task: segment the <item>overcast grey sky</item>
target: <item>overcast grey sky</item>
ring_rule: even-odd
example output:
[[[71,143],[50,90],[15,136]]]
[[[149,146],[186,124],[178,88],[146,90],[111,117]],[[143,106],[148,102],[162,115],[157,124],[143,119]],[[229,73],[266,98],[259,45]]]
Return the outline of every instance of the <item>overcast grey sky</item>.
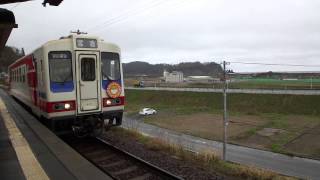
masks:
[[[270,63],[303,64],[309,65],[320,64],[320,0],[314,0],[186,0],[64,0],[59,7],[41,7],[42,0],[36,0],[31,2],[22,3],[17,6],[13,4],[2,6],[9,9],[13,8],[19,28],[14,30],[9,40],[8,45],[25,48],[28,53],[47,41],[68,35],[71,30],[79,29],[117,44],[122,48],[122,55],[124,62],[140,60],[152,63],[176,63],[188,61],[214,62],[229,61],[236,61]],[[294,67],[250,65],[230,64],[231,68],[237,71],[266,71],[303,70],[320,71],[320,67]]]

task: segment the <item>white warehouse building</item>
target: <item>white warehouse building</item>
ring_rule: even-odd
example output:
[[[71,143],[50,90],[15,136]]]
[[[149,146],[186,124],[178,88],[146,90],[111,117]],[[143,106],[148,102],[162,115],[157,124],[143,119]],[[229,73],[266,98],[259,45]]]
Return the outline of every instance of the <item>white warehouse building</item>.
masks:
[[[184,82],[184,78],[183,73],[178,71],[174,71],[171,73],[169,73],[169,72],[165,70],[163,73],[163,76],[166,83],[180,83]]]

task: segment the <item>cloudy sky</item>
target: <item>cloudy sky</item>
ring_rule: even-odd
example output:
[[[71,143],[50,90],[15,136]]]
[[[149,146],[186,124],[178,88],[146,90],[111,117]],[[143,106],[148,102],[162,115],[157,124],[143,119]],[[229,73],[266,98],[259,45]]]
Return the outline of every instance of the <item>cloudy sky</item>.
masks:
[[[214,61],[219,63],[223,61],[240,62],[251,62],[285,64],[302,64],[308,67],[288,66],[247,65],[231,63],[229,67],[237,71],[285,71],[289,70],[310,71],[320,71],[320,0],[185,0],[64,0],[59,7],[41,7],[42,0],[36,0],[31,2],[1,6],[0,7],[14,10],[19,28],[14,30],[7,44],[25,49],[28,53],[47,41],[68,35],[71,30],[79,29],[117,44],[122,48],[122,57],[125,62],[140,60],[152,63],[168,63],[172,64],[189,61],[209,62]]]

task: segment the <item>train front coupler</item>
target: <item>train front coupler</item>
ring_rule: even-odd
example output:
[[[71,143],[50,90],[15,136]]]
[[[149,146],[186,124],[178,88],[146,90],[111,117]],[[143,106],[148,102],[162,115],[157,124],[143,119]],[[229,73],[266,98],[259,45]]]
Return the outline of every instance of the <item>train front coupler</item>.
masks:
[[[73,127],[72,125],[72,130],[75,136],[80,138],[90,136],[99,136],[102,132],[103,128],[103,124],[104,124],[101,117],[99,116],[91,116],[93,115],[89,116],[77,117],[75,121]]]

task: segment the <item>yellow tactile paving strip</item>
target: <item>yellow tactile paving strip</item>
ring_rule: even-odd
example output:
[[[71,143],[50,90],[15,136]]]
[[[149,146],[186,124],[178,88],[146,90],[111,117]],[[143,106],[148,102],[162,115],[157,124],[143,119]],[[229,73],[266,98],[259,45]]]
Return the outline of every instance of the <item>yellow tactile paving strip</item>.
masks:
[[[40,164],[35,157],[28,143],[20,131],[17,127],[14,121],[8,111],[1,97],[0,98],[0,112],[5,124],[6,128],[7,128],[10,140],[15,151],[21,167],[26,178],[32,180],[45,180],[50,179],[42,168]]]

